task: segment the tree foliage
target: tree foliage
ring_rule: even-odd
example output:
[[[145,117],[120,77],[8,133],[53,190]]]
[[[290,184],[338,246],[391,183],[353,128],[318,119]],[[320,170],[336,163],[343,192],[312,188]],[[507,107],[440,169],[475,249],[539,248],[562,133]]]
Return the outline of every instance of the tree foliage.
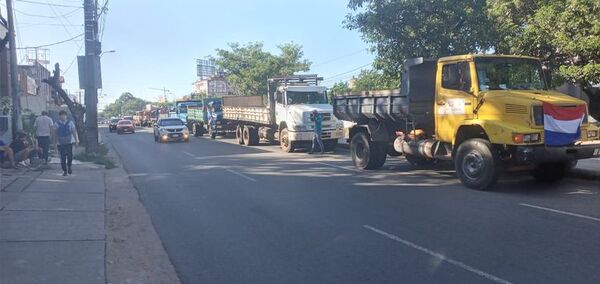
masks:
[[[137,111],[143,110],[148,102],[142,99],[136,97],[132,94],[128,92],[125,92],[114,102],[106,106],[103,112],[105,117],[117,117],[127,115],[133,115]]]
[[[491,32],[489,21],[486,15],[486,0],[480,0],[384,0],[350,0],[348,6],[353,12],[347,16],[345,23],[348,28],[360,31],[365,41],[371,44],[373,49],[376,53],[375,67],[392,76],[398,74],[404,59],[414,57],[436,58],[453,54],[461,54],[488,50],[493,44],[493,32]]]
[[[418,56],[434,58],[450,55],[484,52],[530,55],[538,57],[547,62],[555,75],[555,83],[566,81],[580,85],[590,98],[590,108],[595,117],[600,116],[600,92],[590,87],[595,84],[600,84],[600,1],[596,0],[400,0],[349,0],[350,13],[345,23],[348,28],[358,30],[376,53],[375,67],[387,74],[398,74],[404,59]]]
[[[290,75],[300,71],[308,71],[311,63],[307,60],[303,58],[302,46],[292,43],[287,43],[278,46],[280,54],[276,55],[263,50],[263,44],[259,42],[253,42],[245,45],[241,45],[237,43],[231,43],[228,50],[222,49],[217,49],[216,63],[225,73],[234,93],[241,95],[262,95],[267,93],[267,80],[269,77]]]

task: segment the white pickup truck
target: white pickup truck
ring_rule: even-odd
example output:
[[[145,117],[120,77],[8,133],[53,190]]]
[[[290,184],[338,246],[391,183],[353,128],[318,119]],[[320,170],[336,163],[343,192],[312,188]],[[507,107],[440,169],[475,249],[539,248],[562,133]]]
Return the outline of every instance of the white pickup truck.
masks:
[[[313,137],[314,125],[310,118],[311,113],[315,110],[323,116],[322,135],[325,151],[333,151],[339,139],[343,137],[343,123],[335,118],[332,107],[327,100],[327,88],[317,85],[322,78],[315,75],[295,75],[286,77],[269,79],[269,92],[266,102],[262,96],[241,96],[223,97],[223,120],[217,123],[224,124],[234,127],[238,142],[249,146],[258,144],[261,139],[271,142],[278,141],[282,149],[286,152],[293,152],[296,148],[309,147]]]

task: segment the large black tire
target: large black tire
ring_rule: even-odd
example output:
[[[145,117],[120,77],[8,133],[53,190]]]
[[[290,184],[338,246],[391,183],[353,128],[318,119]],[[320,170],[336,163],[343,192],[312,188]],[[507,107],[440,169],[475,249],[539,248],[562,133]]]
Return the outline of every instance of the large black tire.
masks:
[[[556,182],[564,178],[569,170],[570,170],[570,166],[571,162],[559,162],[555,163],[546,163],[538,165],[537,168],[532,171],[531,174],[537,181],[544,182]]]
[[[243,127],[239,125],[236,128],[236,136],[238,143],[238,144],[242,145],[246,143],[244,143],[243,134]]]
[[[205,131],[204,127],[198,124],[193,124],[193,133],[195,137],[199,137],[203,136],[203,135]]]
[[[466,187],[479,190],[486,190],[493,186],[497,181],[502,169],[501,162],[498,157],[498,153],[493,148],[490,142],[484,139],[478,138],[474,138],[463,141],[459,146],[456,152],[455,163],[455,168],[458,176],[461,181]]]
[[[385,162],[387,155],[387,148],[385,143],[380,142],[376,142],[370,141],[368,134],[361,132],[352,137],[350,146],[351,154],[355,167],[365,170],[376,169],[380,168]]]
[[[324,148],[324,152],[333,152],[335,149],[338,143],[339,142],[335,139],[329,139],[331,140],[327,140],[323,141]]]
[[[281,149],[286,153],[293,152],[295,148],[294,142],[293,141],[289,141],[289,133],[287,129],[288,128],[284,128],[280,131],[279,140]]]
[[[258,137],[258,133],[255,127],[253,126],[244,126],[243,131],[243,135],[244,145],[249,146],[254,146],[258,145],[259,140]]]

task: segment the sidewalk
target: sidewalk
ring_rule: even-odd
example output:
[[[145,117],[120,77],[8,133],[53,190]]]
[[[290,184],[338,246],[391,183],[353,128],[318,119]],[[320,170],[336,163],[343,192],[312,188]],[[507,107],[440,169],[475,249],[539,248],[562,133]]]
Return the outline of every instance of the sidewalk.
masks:
[[[600,179],[600,158],[592,158],[590,159],[579,160],[577,166],[571,171],[570,175],[574,177],[588,179]]]
[[[0,284],[53,283],[180,283],[178,278],[146,211],[129,177],[122,168],[107,170],[98,165],[74,162],[72,175],[63,178],[59,165],[52,164],[42,171],[23,169],[0,169]],[[112,148],[110,156],[120,164]]]
[[[3,170],[0,195],[0,283],[105,283],[105,263],[104,258],[106,241],[104,211],[105,188],[104,183],[104,172],[92,166],[79,166],[74,168],[73,176],[63,177],[58,169],[39,172],[23,170]]]

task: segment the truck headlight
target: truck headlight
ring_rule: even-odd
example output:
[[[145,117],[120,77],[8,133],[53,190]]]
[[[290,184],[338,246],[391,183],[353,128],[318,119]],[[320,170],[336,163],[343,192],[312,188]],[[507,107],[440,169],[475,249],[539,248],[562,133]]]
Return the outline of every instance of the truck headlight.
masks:
[[[594,138],[598,136],[598,131],[596,130],[591,130],[587,131],[587,137],[590,138]]]
[[[527,134],[519,133],[514,133],[512,139],[513,137],[513,142],[518,144],[525,143],[532,143],[539,142],[541,137],[540,133],[531,133]]]

